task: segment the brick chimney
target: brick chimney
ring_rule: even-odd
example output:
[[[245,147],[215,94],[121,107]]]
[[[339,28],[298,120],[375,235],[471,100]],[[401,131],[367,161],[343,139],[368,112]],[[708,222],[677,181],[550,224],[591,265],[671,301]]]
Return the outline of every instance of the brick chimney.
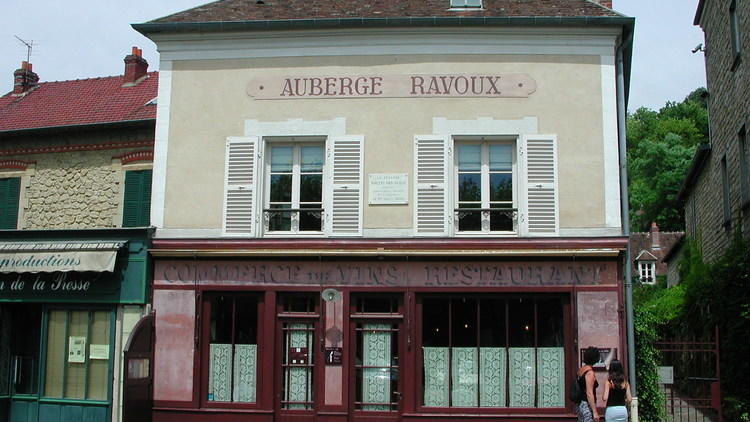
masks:
[[[660,238],[659,229],[656,223],[654,222],[653,221],[650,229],[651,243],[651,250],[656,250],[660,249]]]
[[[19,95],[29,91],[33,88],[37,86],[40,77],[32,71],[32,64],[24,60],[21,64],[21,68],[14,71],[14,87],[13,94]]]
[[[140,79],[146,75],[148,68],[148,62],[142,58],[142,50],[136,47],[132,47],[132,52],[124,58],[125,66],[125,70],[123,78],[123,86],[132,86],[140,82]]]

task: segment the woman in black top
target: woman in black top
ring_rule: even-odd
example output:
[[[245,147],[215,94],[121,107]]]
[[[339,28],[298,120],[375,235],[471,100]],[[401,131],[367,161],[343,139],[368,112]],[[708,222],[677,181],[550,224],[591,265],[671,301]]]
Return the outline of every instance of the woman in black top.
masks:
[[[623,367],[622,363],[618,360],[614,360],[610,363],[608,380],[605,385],[603,399],[606,403],[605,422],[625,422],[628,420],[627,407],[632,400],[629,383],[625,379]]]
[[[584,364],[577,372],[577,380],[585,396],[578,404],[576,409],[578,418],[578,422],[595,422],[599,420],[599,416],[596,406],[596,390],[598,383],[594,374],[593,367],[599,360],[599,350],[595,347],[589,347],[584,352],[583,360]]]

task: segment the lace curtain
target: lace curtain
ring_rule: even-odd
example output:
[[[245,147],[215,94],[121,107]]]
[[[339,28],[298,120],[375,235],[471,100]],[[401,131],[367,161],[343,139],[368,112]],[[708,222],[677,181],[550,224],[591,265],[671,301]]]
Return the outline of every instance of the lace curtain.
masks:
[[[362,409],[369,411],[386,411],[391,410],[389,405],[391,393],[391,339],[390,324],[382,324],[372,323],[363,325],[363,379],[363,404]]]
[[[564,407],[564,349],[560,347],[538,348],[501,348],[493,347],[471,348],[423,347],[424,377],[424,405],[430,407],[506,407],[506,384],[508,389],[509,407]]]
[[[209,385],[209,400],[224,402],[256,402],[256,375],[257,345],[251,344],[241,344],[235,345],[233,354],[231,344],[210,344]]]

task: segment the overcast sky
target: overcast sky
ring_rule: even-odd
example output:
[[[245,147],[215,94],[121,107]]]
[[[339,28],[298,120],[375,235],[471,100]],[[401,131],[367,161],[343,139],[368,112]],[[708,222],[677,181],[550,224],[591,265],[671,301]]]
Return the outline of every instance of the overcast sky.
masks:
[[[33,43],[31,61],[42,82],[123,74],[123,59],[133,45],[142,48],[151,70],[158,69],[158,55],[152,42],[132,29],[129,24],[144,22],[205,3],[209,0],[74,0],[70,1],[50,0],[0,0],[2,4],[0,22],[0,92],[4,93],[12,90],[13,72],[26,57],[27,49],[15,36]],[[627,15],[637,17],[629,107],[631,111],[643,106],[654,109],[662,107],[666,101],[680,101],[695,88],[705,85],[703,53],[692,54],[690,50],[703,41],[702,31],[692,24],[698,0],[614,0],[615,9]]]

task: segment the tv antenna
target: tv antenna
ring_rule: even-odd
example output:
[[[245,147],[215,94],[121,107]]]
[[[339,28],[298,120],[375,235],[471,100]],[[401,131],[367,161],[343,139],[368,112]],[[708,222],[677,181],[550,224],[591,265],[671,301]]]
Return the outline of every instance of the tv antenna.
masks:
[[[26,46],[27,50],[27,62],[30,62],[30,56],[33,48],[33,44],[34,44],[33,40],[27,41],[26,41],[15,35],[13,36]]]

